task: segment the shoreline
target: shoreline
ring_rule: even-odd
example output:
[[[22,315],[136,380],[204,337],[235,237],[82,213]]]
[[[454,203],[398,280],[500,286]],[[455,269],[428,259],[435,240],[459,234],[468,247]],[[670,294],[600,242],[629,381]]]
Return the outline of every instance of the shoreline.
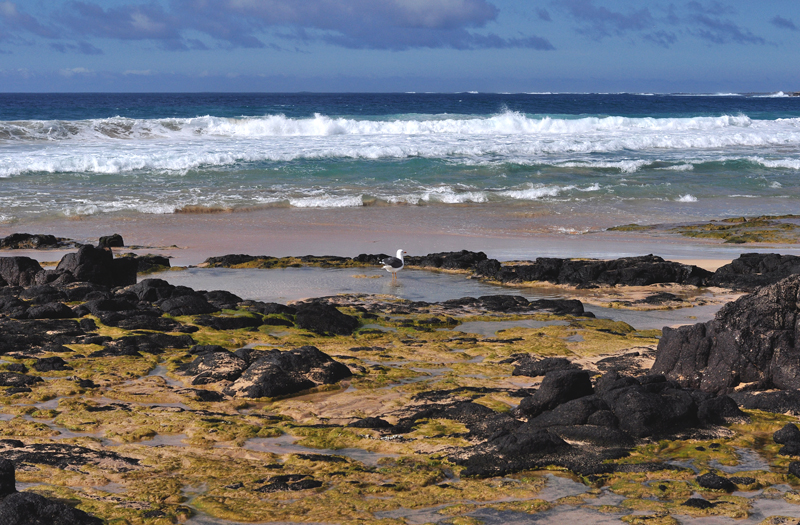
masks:
[[[255,210],[241,213],[116,216],[91,216],[73,220],[55,220],[20,222],[0,225],[0,237],[17,233],[48,234],[72,239],[78,242],[96,244],[98,237],[117,233],[121,234],[127,246],[121,252],[151,253],[171,257],[173,266],[197,265],[209,257],[238,253],[275,256],[324,255],[353,256],[362,253],[394,253],[399,246],[413,255],[460,250],[481,251],[501,261],[532,260],[541,257],[587,258],[606,259],[653,254],[665,259],[699,266],[712,271],[747,252],[776,253],[800,255],[800,246],[787,244],[724,244],[714,241],[647,232],[593,231],[589,233],[555,233],[546,231],[536,226],[552,217],[523,220],[498,215],[497,211],[480,207],[416,208],[395,207],[391,208],[347,208],[307,210],[285,209]],[[42,261],[57,260],[71,249],[49,250],[2,250],[2,256],[26,256]]]

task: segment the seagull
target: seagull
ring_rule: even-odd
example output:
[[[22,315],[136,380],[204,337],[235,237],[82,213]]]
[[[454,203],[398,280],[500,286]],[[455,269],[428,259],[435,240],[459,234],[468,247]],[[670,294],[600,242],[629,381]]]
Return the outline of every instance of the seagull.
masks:
[[[404,264],[403,255],[408,253],[401,249],[398,249],[397,252],[396,257],[388,257],[380,261],[383,266],[382,268],[392,273],[392,281],[397,280],[397,272],[403,268]]]

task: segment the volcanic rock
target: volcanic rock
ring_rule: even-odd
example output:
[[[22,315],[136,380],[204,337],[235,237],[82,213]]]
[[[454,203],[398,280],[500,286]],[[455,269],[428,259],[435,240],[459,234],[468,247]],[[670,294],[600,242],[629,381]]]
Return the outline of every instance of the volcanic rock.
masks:
[[[593,394],[589,372],[581,370],[556,370],[546,374],[538,390],[531,396],[522,399],[518,408],[519,412],[530,417],[534,417],[545,411],[550,410],[568,401]]]
[[[203,294],[206,300],[211,304],[220,310],[227,309],[236,309],[243,300],[238,296],[225,290],[212,290],[214,291],[207,292]]]
[[[112,287],[136,284],[136,273],[137,267],[136,262],[123,258],[114,259],[113,255],[110,250],[101,249],[88,245],[80,247],[77,253],[66,254],[61,260],[56,268],[56,272],[69,273],[78,281],[85,281]]]
[[[158,303],[159,307],[165,312],[171,315],[176,316],[207,314],[219,311],[219,308],[212,305],[200,294],[193,294],[191,295],[183,295],[166,299]]]
[[[55,356],[51,357],[39,359],[33,364],[33,368],[39,372],[61,371],[73,369],[60,357]]]
[[[213,328],[217,330],[255,329],[265,323],[261,318],[245,316],[217,316],[203,315],[195,318],[194,323],[199,325]]]
[[[383,419],[375,417],[368,417],[350,423],[346,426],[357,428],[364,428],[383,429],[390,428],[393,426],[391,424]]]
[[[36,282],[36,275],[44,271],[40,265],[36,260],[26,257],[0,257],[0,277],[6,282],[8,286],[17,286],[26,287],[30,286]]]
[[[9,387],[26,387],[38,383],[43,382],[43,378],[36,376],[30,376],[23,374],[11,372],[0,372],[0,386]]]
[[[0,248],[11,249],[35,249],[56,247],[60,245],[60,240],[53,235],[41,234],[15,233],[0,239]]]
[[[516,360],[514,368],[512,372],[512,376],[525,376],[532,377],[543,376],[549,372],[560,370],[578,369],[578,367],[565,358],[550,358],[538,359],[530,354],[526,354]]]
[[[19,492],[7,496],[0,504],[0,523],[6,525],[103,525],[103,521],[84,512],[61,503],[30,492]]]
[[[263,397],[272,397],[291,394],[323,384],[332,384],[352,375],[348,367],[334,360],[313,346],[305,346],[300,348],[284,352],[276,351],[269,352],[255,360],[238,380],[225,389],[225,393],[232,396],[256,398]]]
[[[64,292],[50,285],[34,285],[25,289],[20,292],[18,298],[29,301],[35,305],[39,305],[54,302],[58,302],[67,300],[67,294]]]
[[[0,498],[16,492],[15,467],[11,461],[3,458],[4,459],[0,459]]]
[[[592,260],[577,260],[550,258],[537,258],[532,265],[501,266],[493,276],[488,273],[493,269],[484,264],[480,269],[485,276],[504,282],[547,281],[556,284],[564,284],[581,286],[598,285],[617,285],[640,286],[662,283],[673,283],[695,285],[702,285],[711,277],[712,273],[698,267],[667,261],[653,255],[623,258],[608,261]]]
[[[664,328],[652,370],[655,374],[663,374],[685,386],[715,393],[732,392],[738,385],[750,383],[761,385],[763,390],[771,388],[794,390],[800,388],[800,320],[800,274],[765,287],[724,306],[711,321],[674,329]]]
[[[800,430],[795,424],[787,423],[784,427],[774,433],[773,438],[774,442],[779,444],[800,443]]]
[[[99,238],[98,248],[105,248],[124,247],[124,241],[121,235],[116,233],[108,236],[103,236]]]
[[[709,281],[710,285],[746,291],[753,291],[760,287],[772,284],[792,275],[800,274],[800,257],[792,255],[745,253],[730,263],[719,268]]]
[[[27,311],[27,317],[31,319],[68,319],[77,317],[73,310],[61,302],[54,302],[30,307]]]
[[[722,490],[726,492],[732,492],[736,490],[735,484],[726,478],[713,473],[707,473],[695,478],[698,485],[704,488],[715,490]]]
[[[326,303],[315,301],[310,302],[297,305],[296,322],[298,327],[320,334],[347,335],[351,335],[355,329],[359,326],[359,322],[357,318],[342,313],[335,307]]]
[[[205,384],[222,380],[227,380],[232,381],[240,377],[244,371],[248,368],[247,362],[243,359],[224,349],[221,351],[217,350],[203,353],[183,370],[184,375],[194,376],[192,384],[197,385]]]
[[[465,250],[458,252],[448,252],[432,253],[422,257],[405,257],[406,264],[416,266],[432,268],[444,269],[465,270],[474,268],[480,262],[487,260],[486,254],[482,252],[472,252]]]

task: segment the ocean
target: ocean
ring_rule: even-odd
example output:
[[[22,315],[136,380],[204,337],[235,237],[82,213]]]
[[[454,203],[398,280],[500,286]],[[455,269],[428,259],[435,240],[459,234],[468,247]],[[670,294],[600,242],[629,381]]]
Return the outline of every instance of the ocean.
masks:
[[[269,208],[450,207],[513,209],[518,216],[581,216],[579,221],[553,221],[554,228],[578,231],[621,221],[647,223],[800,212],[800,97],[772,94],[495,94],[473,93],[437,94],[196,94],[0,94],[0,223],[91,216],[129,216]]]

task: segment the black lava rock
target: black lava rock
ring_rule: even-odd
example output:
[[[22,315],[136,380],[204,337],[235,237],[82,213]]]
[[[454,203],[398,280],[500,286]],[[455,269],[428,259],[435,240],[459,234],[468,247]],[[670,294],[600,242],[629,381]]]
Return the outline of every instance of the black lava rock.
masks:
[[[320,334],[347,335],[351,335],[355,329],[359,326],[359,320],[355,317],[344,314],[333,306],[326,303],[314,301],[297,306],[296,323],[298,327]]]
[[[63,257],[56,268],[57,273],[69,273],[78,281],[84,281],[109,286],[125,286],[135,284],[137,267],[136,262],[123,258],[114,259],[113,255],[110,250],[101,249],[88,245],[84,245],[75,253],[69,253]]]
[[[779,444],[800,443],[800,430],[795,424],[787,423],[784,427],[774,433],[773,438],[774,442]]]
[[[163,311],[171,315],[176,316],[207,314],[219,311],[219,308],[212,305],[200,294],[194,294],[190,295],[184,295],[163,300],[158,305]]]
[[[9,459],[0,459],[0,498],[16,492],[15,469],[14,465]]]
[[[593,393],[591,382],[588,372],[581,370],[556,370],[546,374],[539,388],[532,396],[522,399],[518,408],[519,412],[529,417],[534,417],[547,410],[551,410],[557,406],[571,400],[590,395]]]
[[[352,375],[348,367],[334,360],[313,346],[305,346],[294,350],[282,352],[278,351],[267,352],[253,362],[241,376],[224,391],[229,396],[254,398],[265,397],[272,397],[291,394],[323,384],[333,384]]]
[[[543,376],[548,373],[558,370],[564,370],[577,369],[578,367],[565,358],[550,358],[538,359],[528,353],[518,359],[512,372],[513,376],[525,376],[532,377]]]
[[[724,306],[712,321],[674,329],[664,328],[652,372],[663,374],[685,386],[713,393],[729,393],[742,383],[769,385],[780,390],[797,390],[800,385],[800,323],[795,322],[800,314],[800,274],[760,289]]]
[[[60,357],[54,356],[51,357],[39,359],[34,363],[33,368],[39,372],[60,371],[69,370],[73,369]]]
[[[357,428],[373,428],[380,429],[391,428],[392,426],[390,423],[380,418],[374,417],[368,417],[350,423],[346,426]]]
[[[761,287],[776,283],[781,280],[792,275],[800,274],[800,257],[792,255],[745,253],[730,263],[719,268],[709,281],[710,285],[745,291],[753,291]]]
[[[103,525],[103,521],[84,512],[59,502],[47,499],[37,494],[29,492],[19,492],[7,496],[0,504],[0,523],[6,525]]]
[[[695,478],[698,485],[707,489],[718,490],[722,490],[726,492],[732,492],[736,490],[736,485],[728,479],[713,473],[707,473]]]
[[[108,236],[103,236],[99,238],[98,248],[105,248],[124,247],[124,241],[121,235],[116,233]]]

